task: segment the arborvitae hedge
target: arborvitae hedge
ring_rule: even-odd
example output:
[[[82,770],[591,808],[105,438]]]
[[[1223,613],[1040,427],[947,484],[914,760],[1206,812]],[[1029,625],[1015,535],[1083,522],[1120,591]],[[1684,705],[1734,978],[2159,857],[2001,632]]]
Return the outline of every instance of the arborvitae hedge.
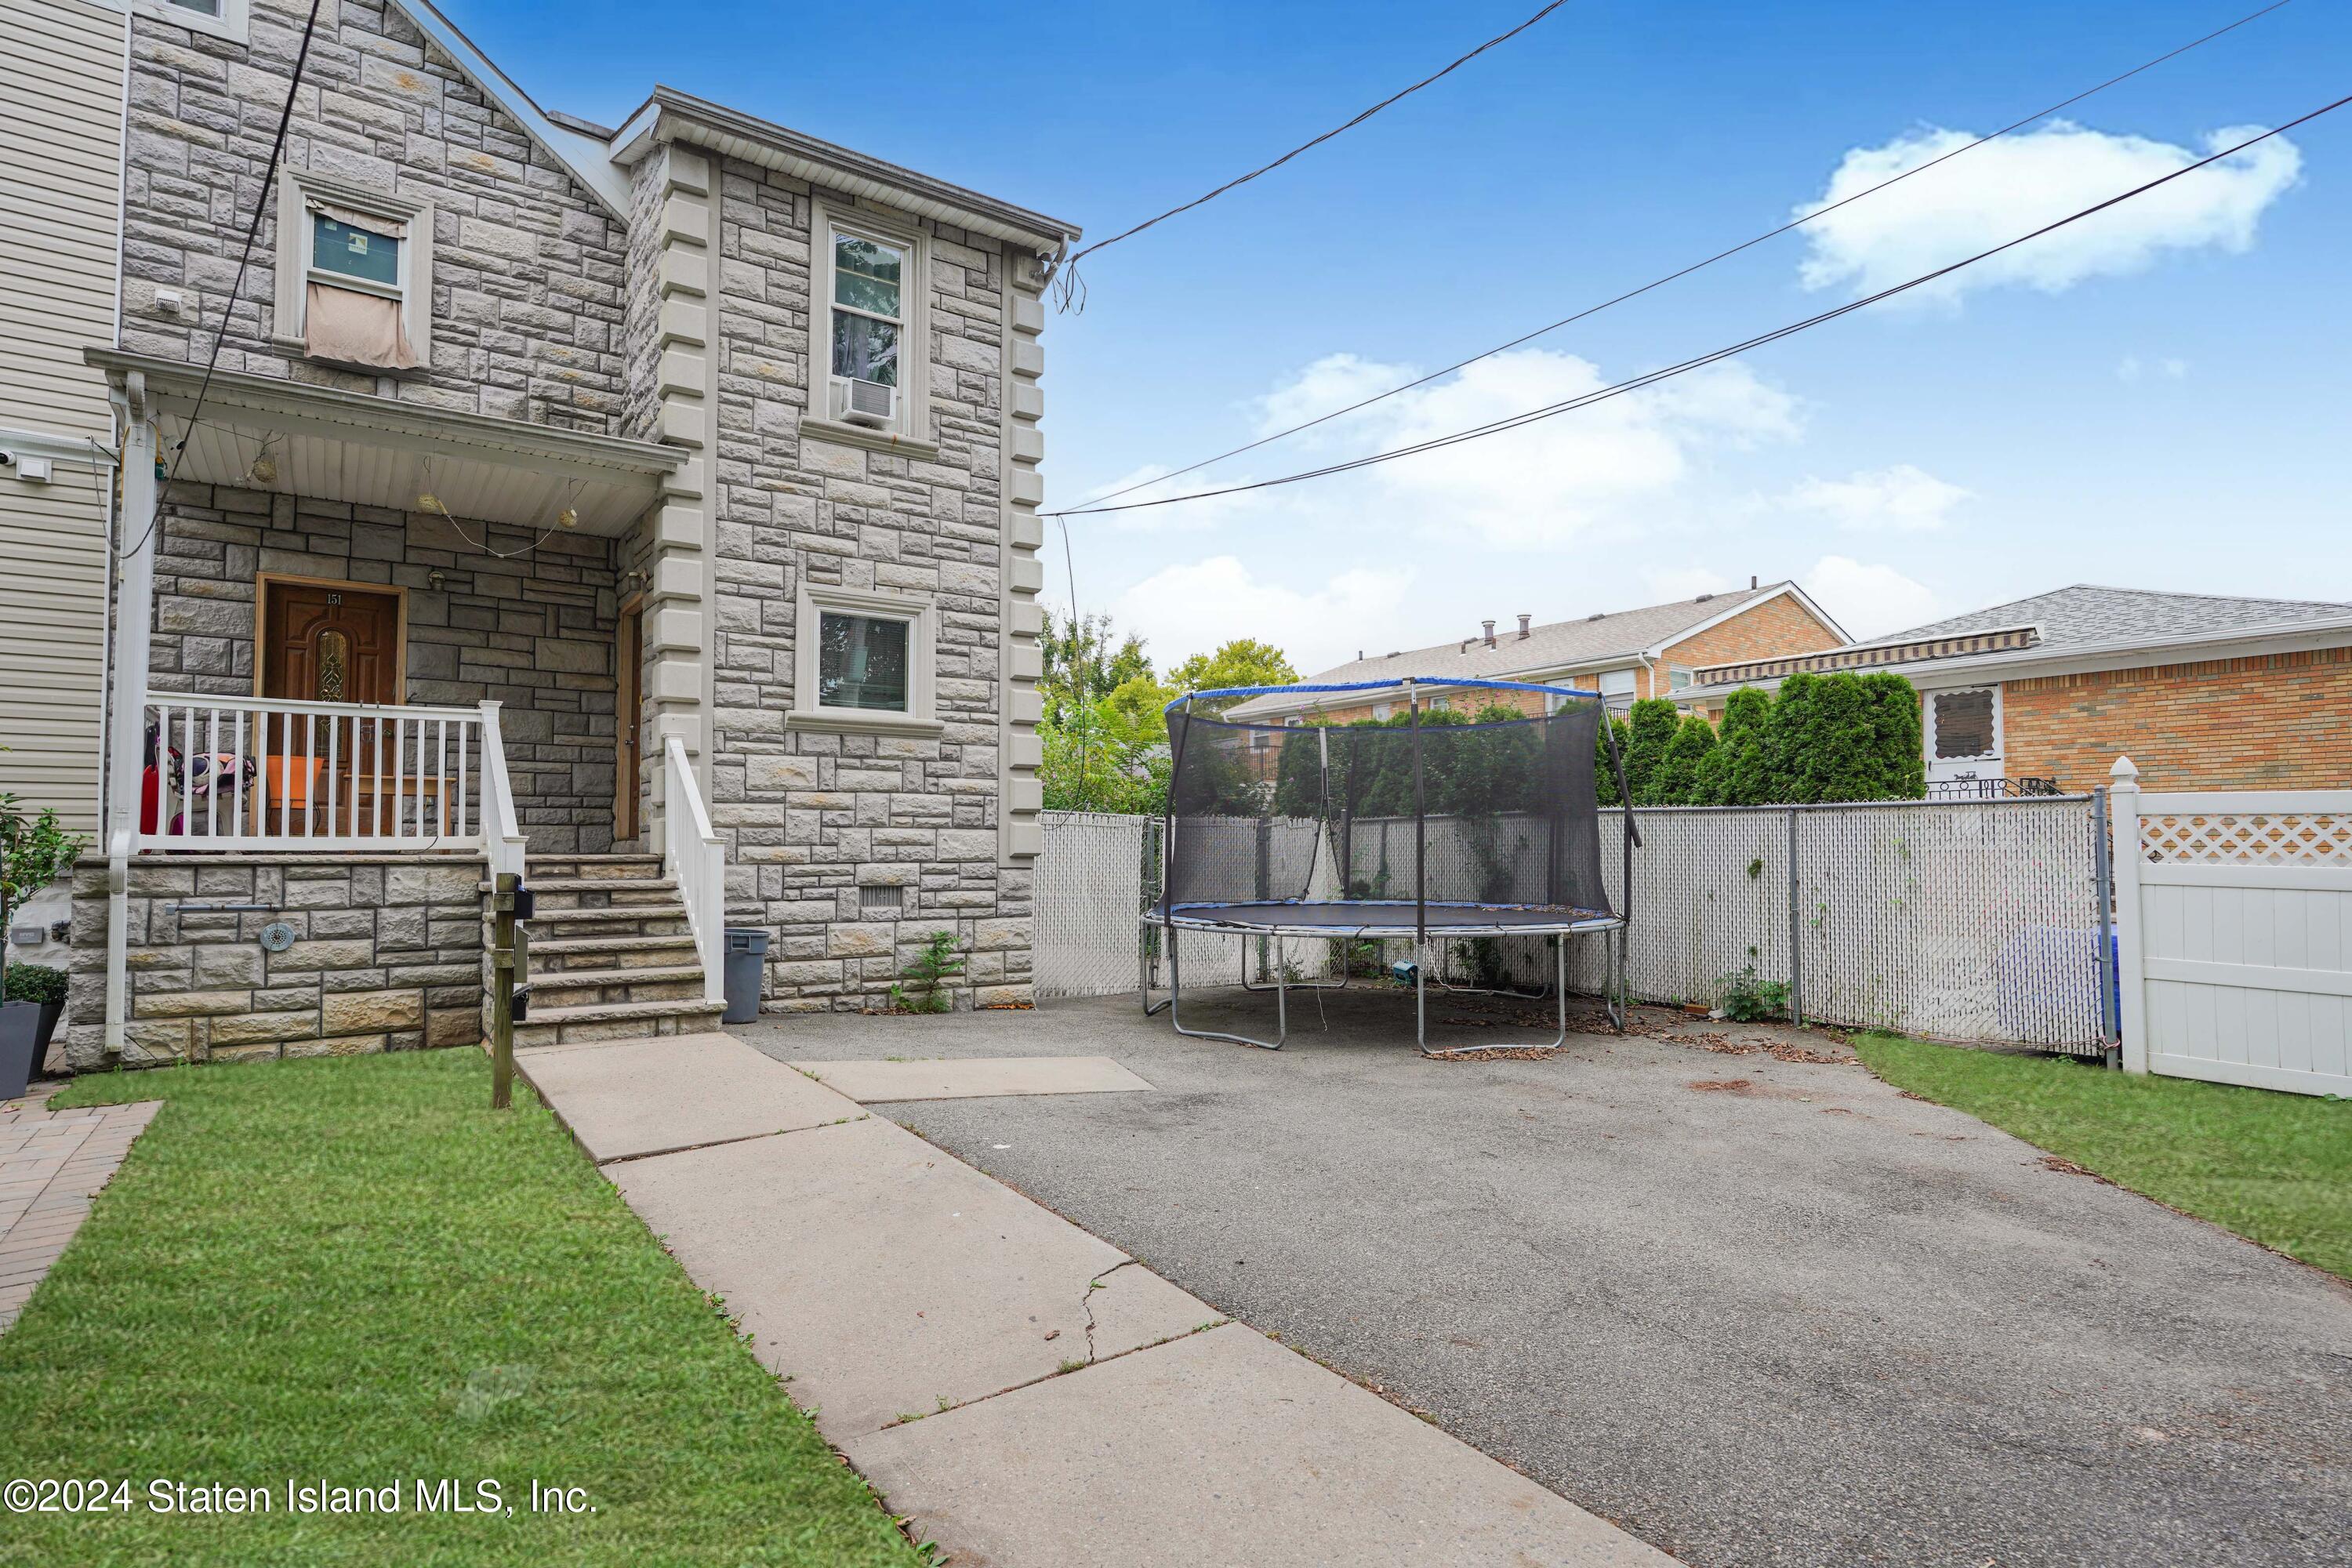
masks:
[[[1891,673],[1825,675],[1801,673],[1786,678],[1777,697],[1751,688],[1731,693],[1719,731],[1694,716],[1677,719],[1672,701],[1656,698],[1636,702],[1618,731],[1635,805],[1757,805],[1923,797],[1925,785],[1918,698],[1907,680]],[[1614,780],[1602,777],[1599,793],[1602,805],[1617,805]]]

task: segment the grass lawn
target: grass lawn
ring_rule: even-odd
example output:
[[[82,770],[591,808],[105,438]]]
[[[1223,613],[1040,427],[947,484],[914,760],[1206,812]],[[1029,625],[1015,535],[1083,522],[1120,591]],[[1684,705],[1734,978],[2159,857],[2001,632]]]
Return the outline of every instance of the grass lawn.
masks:
[[[108,1076],[77,1082],[57,1102],[167,1101],[25,1314],[0,1340],[0,1476],[128,1479],[139,1496],[131,1513],[0,1520],[0,1563],[620,1564],[914,1565],[921,1560],[723,1320],[520,1083],[513,1112],[489,1112],[488,1061],[477,1052],[449,1050]],[[161,1514],[145,1507],[152,1479],[268,1488],[277,1506],[268,1516]],[[297,1517],[287,1512],[287,1482],[398,1488],[398,1514]],[[511,1513],[418,1513],[415,1483],[446,1478],[471,1501],[492,1480]],[[532,1514],[532,1481],[582,1490],[592,1513]]]
[[[1856,1035],[1853,1044],[1871,1069],[1896,1087],[1968,1113],[2137,1192],[2208,1220],[2352,1280],[2352,1102],[2164,1077],[2116,1074],[2095,1063],[1944,1047],[1889,1036]]]

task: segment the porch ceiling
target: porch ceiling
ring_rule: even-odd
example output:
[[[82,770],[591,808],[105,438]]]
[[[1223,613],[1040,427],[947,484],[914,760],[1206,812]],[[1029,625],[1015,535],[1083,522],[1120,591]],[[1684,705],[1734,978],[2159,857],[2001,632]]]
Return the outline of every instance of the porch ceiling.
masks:
[[[192,434],[189,422],[205,374],[202,365],[104,349],[89,349],[85,357],[120,388],[138,375],[168,455],[188,439],[178,474],[184,479],[415,512],[421,494],[430,493],[455,517],[539,529],[553,528],[566,507],[577,511],[578,532],[617,536],[656,501],[661,481],[686,456],[676,448],[224,371],[215,373]],[[265,484],[252,471],[266,447],[277,473]]]

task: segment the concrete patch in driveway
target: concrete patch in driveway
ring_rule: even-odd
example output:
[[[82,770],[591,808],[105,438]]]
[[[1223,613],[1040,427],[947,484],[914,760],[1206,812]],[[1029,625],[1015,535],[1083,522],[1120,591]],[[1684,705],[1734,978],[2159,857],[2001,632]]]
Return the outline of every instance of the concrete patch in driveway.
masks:
[[[1147,1091],[1152,1086],[1109,1057],[1063,1057],[964,1058],[917,1060],[847,1060],[795,1062],[792,1064],[835,1090],[863,1103],[1008,1096]]]
[[[1046,1568],[1159,1563],[1438,1568],[1508,1563],[1569,1568],[1670,1568],[1671,1559],[1420,1420],[1236,1323],[845,1444],[852,1460],[897,1508],[911,1509],[923,1534],[953,1543],[961,1560]]]
[[[629,1041],[543,1047],[517,1055],[518,1069],[598,1163],[766,1134],[812,1128],[860,1113],[849,1101],[726,1035],[712,1033]]]
[[[874,1119],[623,1163],[606,1171],[702,1289],[728,1298],[764,1364],[793,1379],[792,1392],[836,1443],[873,1432],[905,1415],[923,1415],[1053,1375],[1065,1368],[1188,1333],[1223,1315],[1129,1261],[1128,1256],[889,1122]]]

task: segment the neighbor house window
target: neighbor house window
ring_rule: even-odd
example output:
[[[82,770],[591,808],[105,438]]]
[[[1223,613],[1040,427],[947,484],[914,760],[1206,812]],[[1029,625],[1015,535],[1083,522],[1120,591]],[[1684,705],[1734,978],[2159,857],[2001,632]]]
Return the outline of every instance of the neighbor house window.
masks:
[[[335,363],[380,370],[414,370],[428,361],[432,213],[428,205],[301,172],[289,171],[280,195],[277,342],[310,357]]]
[[[826,375],[824,398],[812,413],[835,440],[860,433],[898,442],[924,433],[928,378],[923,317],[923,281],[927,275],[928,242],[919,230],[864,211],[828,211],[822,199],[817,203],[818,278],[812,281],[826,307],[820,327]]]
[[[1630,668],[1602,671],[1597,678],[1596,687],[1608,707],[1622,710],[1633,702],[1635,691],[1635,671]]]
[[[1934,755],[1938,759],[1964,759],[1989,755],[1996,750],[1995,694],[1990,688],[1971,690],[1939,693],[1933,700]]]
[[[866,732],[936,733],[940,727],[933,716],[933,672],[936,614],[932,601],[917,594],[803,584],[799,595],[794,654],[795,698],[786,722],[796,728]]]

